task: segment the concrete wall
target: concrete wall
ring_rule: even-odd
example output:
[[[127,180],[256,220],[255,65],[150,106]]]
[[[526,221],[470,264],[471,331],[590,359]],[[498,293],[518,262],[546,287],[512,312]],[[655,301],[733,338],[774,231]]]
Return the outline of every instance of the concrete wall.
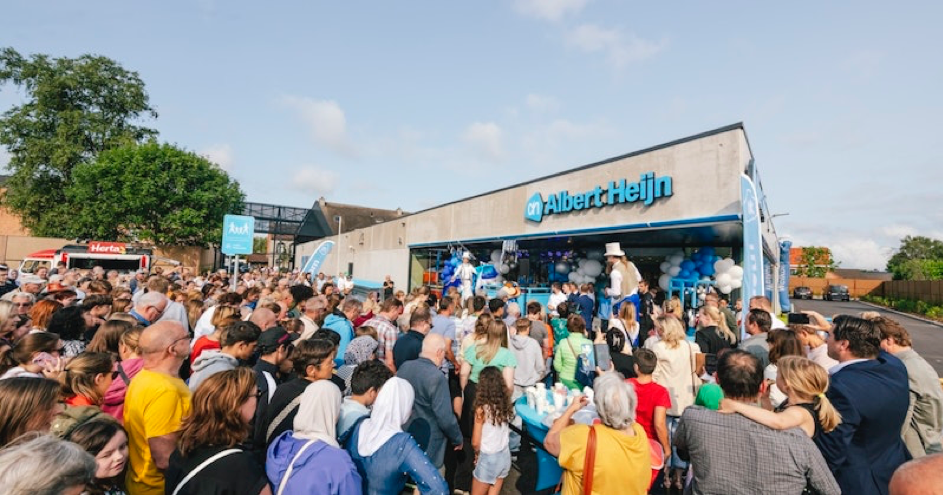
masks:
[[[408,277],[409,247],[426,244],[444,244],[457,241],[466,242],[499,238],[541,237],[595,229],[617,232],[642,227],[650,223],[697,219],[741,214],[739,176],[751,158],[743,129],[735,128],[730,130],[558,175],[516,187],[444,205],[388,222],[332,237],[337,244],[323,266],[325,273],[336,275],[339,257],[341,271],[345,271],[348,262],[354,262],[354,278],[380,281],[389,273],[401,288]],[[544,198],[564,190],[574,194],[583,193],[599,186],[606,188],[610,181],[638,181],[640,174],[655,171],[656,177],[672,177],[673,196],[657,199],[653,204],[627,203],[545,216],[540,224],[524,219],[525,204],[532,195],[539,192]],[[298,246],[296,264],[300,266],[302,256],[310,255],[321,240]]]

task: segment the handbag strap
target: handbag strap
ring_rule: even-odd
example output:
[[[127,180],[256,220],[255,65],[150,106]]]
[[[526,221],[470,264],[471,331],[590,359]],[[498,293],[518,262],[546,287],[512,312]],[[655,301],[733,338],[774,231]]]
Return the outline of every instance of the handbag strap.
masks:
[[[283,408],[270,424],[266,433],[266,442],[270,441],[274,432],[290,413],[294,411],[300,404],[301,398],[303,394],[300,394]]]
[[[184,486],[195,476],[204,469],[218,460],[232,454],[243,452],[239,449],[227,449],[216,454],[205,460],[183,478],[172,493],[172,495],[178,495]]]
[[[122,366],[121,362],[118,362],[116,366],[120,376],[125,383],[126,385],[130,385],[131,380],[126,373]]]
[[[317,441],[313,439],[305,443],[302,447],[293,458],[281,480],[280,479],[279,488],[277,495],[282,495],[284,491],[291,474],[293,470],[294,465],[300,457],[311,445]]]
[[[587,441],[586,452],[584,456],[583,477],[583,491],[584,495],[591,495],[593,487],[593,478],[595,461],[596,447],[596,434],[595,425],[591,425],[590,427]]]

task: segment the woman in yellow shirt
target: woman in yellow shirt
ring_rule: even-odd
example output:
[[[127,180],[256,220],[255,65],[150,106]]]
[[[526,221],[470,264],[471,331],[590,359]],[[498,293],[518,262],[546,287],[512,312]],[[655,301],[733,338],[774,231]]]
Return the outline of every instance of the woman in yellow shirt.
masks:
[[[595,462],[592,473],[592,494],[609,494],[642,495],[647,494],[651,479],[651,463],[649,442],[643,428],[634,421],[637,399],[633,388],[617,373],[606,373],[594,381],[594,402],[602,423],[593,426],[596,432]],[[545,439],[544,446],[547,452],[558,457],[559,465],[564,469],[562,495],[577,495],[583,493],[584,479],[584,465],[590,427],[582,424],[570,425],[572,416],[588,402],[584,395],[576,398],[563,415],[554,422]]]

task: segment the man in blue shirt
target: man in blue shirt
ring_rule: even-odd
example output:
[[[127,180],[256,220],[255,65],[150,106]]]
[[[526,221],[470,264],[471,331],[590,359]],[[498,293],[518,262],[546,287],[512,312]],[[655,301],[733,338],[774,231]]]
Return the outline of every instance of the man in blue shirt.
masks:
[[[453,299],[445,297],[439,302],[438,309],[438,313],[432,317],[432,324],[431,333],[442,336],[446,344],[446,357],[439,366],[440,370],[446,373],[450,370],[457,369],[457,362],[454,353],[453,344],[456,339],[456,330],[455,323],[452,317],[454,310]]]

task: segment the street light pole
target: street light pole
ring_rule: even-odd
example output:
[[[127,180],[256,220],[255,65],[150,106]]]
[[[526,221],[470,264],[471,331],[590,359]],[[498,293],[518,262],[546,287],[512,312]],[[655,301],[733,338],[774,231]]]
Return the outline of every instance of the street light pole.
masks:
[[[334,217],[338,224],[338,235],[337,233],[338,241],[337,259],[336,268],[336,272],[340,277],[340,267],[341,265],[340,258],[342,251],[340,243],[342,239],[341,237],[342,229],[342,216],[338,215]]]

